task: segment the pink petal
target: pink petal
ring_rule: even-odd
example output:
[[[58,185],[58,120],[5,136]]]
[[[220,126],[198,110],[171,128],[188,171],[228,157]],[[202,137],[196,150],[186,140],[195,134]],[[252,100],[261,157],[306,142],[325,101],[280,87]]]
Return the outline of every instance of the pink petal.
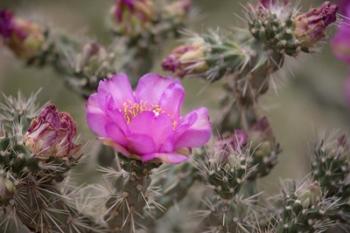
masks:
[[[111,96],[115,104],[113,104],[119,108],[122,108],[123,103],[129,101],[134,102],[134,98],[132,89],[128,78],[126,74],[121,73],[115,75],[111,78],[100,81],[98,88],[98,95],[104,95]]]
[[[87,123],[89,127],[95,133],[102,137],[106,136],[105,127],[107,120],[106,116],[104,112],[100,107],[99,102],[99,96],[96,94],[92,94],[89,98],[86,105],[86,117]]]
[[[103,142],[105,145],[113,147],[113,149],[125,156],[128,157],[130,156],[130,153],[125,147],[114,142],[109,139],[100,138]]]
[[[93,132],[101,137],[107,138],[111,138],[106,131],[107,124],[113,123],[119,127],[124,133],[127,131],[127,126],[125,120],[123,116],[118,109],[109,109],[107,105],[103,106],[100,105],[100,97],[98,94],[94,94],[89,97],[86,107],[86,116],[87,122],[89,126]]]
[[[174,82],[167,87],[161,97],[159,104],[162,110],[174,117],[176,120],[180,114],[182,105],[183,105],[184,97],[185,94],[183,86],[178,82]]]
[[[180,154],[172,153],[156,153],[154,154],[150,154],[143,157],[142,156],[143,161],[147,162],[148,161],[158,158],[159,159],[163,162],[173,164],[177,164],[188,160],[188,157]]]
[[[192,147],[198,147],[203,145],[207,143],[211,136],[211,127],[208,114],[208,110],[205,108],[200,108],[186,115],[178,127],[176,131],[175,142],[175,148]]]
[[[96,134],[101,137],[106,137],[107,135],[105,128],[108,121],[105,115],[87,112],[86,117],[87,123],[90,129]]]
[[[112,139],[113,142],[118,144],[121,145],[125,145],[127,144],[127,140],[125,135],[121,128],[115,123],[108,123],[107,125],[106,123],[105,130],[106,134],[106,138]]]
[[[155,152],[156,151],[156,147],[154,142],[151,137],[147,136],[148,135],[135,134],[131,134],[130,136],[129,134],[127,138],[128,142],[127,147],[131,154],[134,154],[140,157],[141,157],[146,154],[150,154]]]
[[[147,135],[152,139],[156,146],[157,150],[159,150],[161,146],[173,133],[173,123],[171,119],[168,115],[164,114],[160,114],[158,115],[150,111],[146,111],[139,114],[133,118],[129,125],[129,129],[131,133],[138,134]]]
[[[154,73],[150,73],[141,77],[138,83],[137,87],[135,91],[135,95],[138,100],[142,100],[150,104],[157,105],[160,103],[161,98],[168,87],[177,82],[179,82],[171,78],[166,78]]]

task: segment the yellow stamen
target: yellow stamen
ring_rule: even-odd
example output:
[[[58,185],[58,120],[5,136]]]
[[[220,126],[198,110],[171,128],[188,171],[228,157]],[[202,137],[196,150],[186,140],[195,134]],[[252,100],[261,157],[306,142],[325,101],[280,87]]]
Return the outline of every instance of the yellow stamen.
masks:
[[[127,101],[123,103],[122,113],[127,123],[129,124],[132,120],[135,117],[139,114],[145,111],[152,111],[155,115],[157,117],[161,114],[167,114],[170,118],[174,118],[170,114],[166,113],[159,105],[152,105],[142,101],[138,103],[133,102],[129,101]],[[177,125],[177,121],[176,120],[172,120],[172,125],[174,129],[175,129]]]

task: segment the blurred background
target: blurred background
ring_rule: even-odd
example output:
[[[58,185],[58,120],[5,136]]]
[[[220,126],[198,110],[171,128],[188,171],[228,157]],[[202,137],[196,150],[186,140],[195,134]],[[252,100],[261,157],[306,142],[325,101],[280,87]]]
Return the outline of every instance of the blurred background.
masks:
[[[269,118],[276,136],[283,149],[278,166],[269,177],[263,180],[260,184],[268,193],[275,193],[279,187],[279,180],[287,178],[301,178],[308,173],[309,161],[315,139],[324,132],[348,132],[350,128],[350,100],[346,101],[344,82],[348,75],[346,65],[335,59],[331,52],[328,41],[320,51],[321,52],[290,60],[283,72],[276,74],[274,78],[278,87],[276,90],[271,90],[261,103],[262,110]],[[45,24],[73,35],[92,38],[102,42],[108,42],[110,35],[105,26],[110,7],[114,4],[112,0],[0,0],[0,8],[9,8],[19,15]],[[49,68],[42,69],[28,68],[20,61],[15,58],[5,47],[0,45],[0,92],[10,95],[16,94],[20,89],[26,96],[42,87],[39,99],[42,104],[49,101],[55,104],[63,111],[69,112],[78,122],[82,142],[88,142],[95,138],[86,127],[84,116],[84,101],[77,95],[71,92],[63,83],[60,77]],[[241,26],[245,24],[235,14],[244,15],[242,6],[247,0],[193,0],[198,15],[189,26],[193,31],[204,32],[209,28],[229,29],[235,26]],[[204,105],[209,107],[213,122],[218,116],[217,103],[221,95],[220,84],[210,85],[200,80],[183,80],[186,88],[186,111],[195,107]],[[168,41],[167,49],[158,55],[160,60],[175,45],[177,41]],[[308,7],[318,4],[323,1],[300,0]],[[162,72],[158,62],[155,67],[156,71]]]

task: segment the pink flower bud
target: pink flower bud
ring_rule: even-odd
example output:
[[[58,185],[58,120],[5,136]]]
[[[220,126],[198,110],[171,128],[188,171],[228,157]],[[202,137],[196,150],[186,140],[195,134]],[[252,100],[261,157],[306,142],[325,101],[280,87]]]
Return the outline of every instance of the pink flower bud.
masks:
[[[208,65],[206,61],[206,50],[205,41],[199,40],[191,44],[185,45],[180,46],[176,48],[163,60],[162,65],[163,69],[172,72],[179,77],[183,77],[187,75],[199,74],[204,72],[208,70]]]
[[[34,23],[33,22],[17,18],[11,12],[3,9],[0,13],[0,35],[3,39],[5,43],[19,58],[28,59],[33,57],[38,54],[44,43],[45,39],[44,32],[41,27]]]
[[[77,134],[76,125],[72,118],[68,113],[64,112],[59,112],[54,105],[47,105],[41,112],[38,117],[32,120],[31,124],[24,138],[25,144],[37,158],[45,159],[50,157],[67,158],[71,157],[77,153],[80,149],[80,145],[75,144],[74,141]]]
[[[338,9],[337,5],[331,3],[327,1],[319,7],[312,9],[308,12],[299,15],[294,19],[295,27],[295,37],[299,40],[303,47],[309,48],[319,41],[324,38],[326,28],[332,23],[336,21],[336,14]]]

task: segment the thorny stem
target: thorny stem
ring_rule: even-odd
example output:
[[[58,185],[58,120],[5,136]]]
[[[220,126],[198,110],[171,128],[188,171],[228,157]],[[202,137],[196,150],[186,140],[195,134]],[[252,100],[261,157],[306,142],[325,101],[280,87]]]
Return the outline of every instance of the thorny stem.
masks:
[[[197,180],[201,179],[197,174],[196,168],[190,163],[185,163],[173,169],[175,180],[170,180],[169,171],[165,176],[158,179],[153,186],[160,186],[164,191],[155,202],[157,202],[157,204],[163,208],[155,208],[151,210],[147,218],[143,220],[145,222],[145,226],[152,232],[156,225],[156,220],[162,218],[173,205],[179,202],[186,197],[189,190]]]
[[[71,205],[67,204],[63,194],[56,188],[54,184],[48,183],[41,183],[32,177],[27,177],[16,186],[16,192],[14,198],[13,207],[15,208],[16,214],[20,221],[33,232],[43,233],[60,232],[88,233],[95,232],[105,232],[106,230],[104,227],[97,224],[89,217],[78,211]]]
[[[138,160],[126,159],[120,156],[120,164],[122,168],[126,173],[126,175],[118,177],[115,185],[116,189],[116,193],[108,200],[106,204],[108,211],[105,219],[109,226],[112,232],[136,232],[136,230],[142,228],[144,208],[149,208],[149,195],[148,188],[150,184],[150,177],[151,171],[159,164],[145,164]]]

